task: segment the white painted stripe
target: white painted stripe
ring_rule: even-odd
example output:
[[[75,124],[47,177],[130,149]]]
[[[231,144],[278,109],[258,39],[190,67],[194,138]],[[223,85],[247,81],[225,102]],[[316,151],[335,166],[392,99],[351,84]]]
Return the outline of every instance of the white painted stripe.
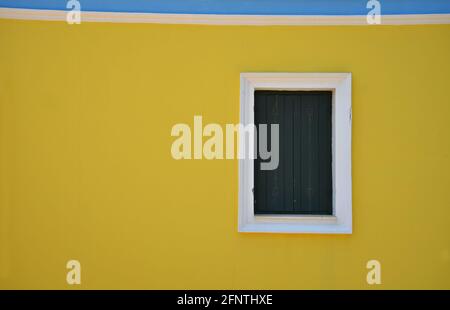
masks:
[[[218,25],[257,25],[261,26],[278,25],[290,25],[294,26],[303,25],[369,25],[366,20],[366,16],[357,15],[335,16],[315,16],[311,15],[307,16],[277,15],[225,15],[203,14],[176,14],[142,13],[104,12],[97,12],[81,11],[81,22],[104,22],[127,23],[146,23],[169,24],[195,24]],[[65,21],[66,17],[67,11],[57,10],[44,10],[24,9],[0,8],[0,18],[5,19],[36,20],[42,20]],[[382,15],[381,21],[381,25],[409,25],[432,24],[450,24],[450,14],[418,14],[414,15]]]

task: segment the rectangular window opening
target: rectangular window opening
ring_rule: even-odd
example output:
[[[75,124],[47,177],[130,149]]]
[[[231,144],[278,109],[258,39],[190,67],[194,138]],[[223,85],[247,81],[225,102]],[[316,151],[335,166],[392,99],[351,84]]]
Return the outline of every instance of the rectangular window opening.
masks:
[[[276,170],[260,170],[260,164],[262,160],[258,154],[257,158],[254,162],[254,215],[333,215],[332,136],[332,91],[280,91],[254,90],[254,120],[257,127],[261,124],[268,124],[268,148],[271,148],[270,133],[270,124],[279,124],[279,164]]]

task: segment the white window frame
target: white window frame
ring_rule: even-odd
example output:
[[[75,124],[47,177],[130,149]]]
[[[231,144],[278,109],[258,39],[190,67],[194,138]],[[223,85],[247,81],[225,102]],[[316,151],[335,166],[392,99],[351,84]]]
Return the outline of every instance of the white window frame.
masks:
[[[239,194],[238,231],[248,233],[312,233],[335,234],[352,234],[352,189],[351,166],[351,73],[241,73],[240,96],[240,120],[242,125],[254,124],[254,90],[289,90],[293,91],[312,90],[329,90],[333,92],[332,101],[332,163],[333,215],[255,215],[253,191],[254,185],[254,169],[253,158],[239,159]]]

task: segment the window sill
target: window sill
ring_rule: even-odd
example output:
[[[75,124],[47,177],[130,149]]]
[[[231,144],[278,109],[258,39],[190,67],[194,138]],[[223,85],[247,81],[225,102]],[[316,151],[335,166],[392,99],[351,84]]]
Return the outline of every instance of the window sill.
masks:
[[[281,216],[277,215],[271,216],[260,216],[254,216],[254,220],[239,227],[239,232],[248,233],[307,233],[314,234],[318,233],[323,234],[351,234],[352,230],[351,226],[339,221],[337,217],[332,215],[323,216],[307,215],[297,215]]]

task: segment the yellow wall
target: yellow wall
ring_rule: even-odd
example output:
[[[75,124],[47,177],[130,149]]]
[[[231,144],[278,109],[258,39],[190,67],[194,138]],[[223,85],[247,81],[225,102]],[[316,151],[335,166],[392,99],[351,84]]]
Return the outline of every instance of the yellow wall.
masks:
[[[375,288],[366,283],[366,261],[377,258],[382,264],[382,288],[450,288],[450,25],[412,26],[259,27],[88,23],[71,25],[61,22],[14,21],[0,20],[0,288],[74,288],[66,284],[66,261],[77,258],[82,264],[82,288],[260,289]],[[247,71],[312,72],[351,72],[353,76],[353,197],[354,234],[350,235],[237,234],[238,161],[176,161],[171,158],[171,126],[181,122],[192,123],[194,114],[203,115],[204,122],[235,123],[239,121],[239,73]]]

